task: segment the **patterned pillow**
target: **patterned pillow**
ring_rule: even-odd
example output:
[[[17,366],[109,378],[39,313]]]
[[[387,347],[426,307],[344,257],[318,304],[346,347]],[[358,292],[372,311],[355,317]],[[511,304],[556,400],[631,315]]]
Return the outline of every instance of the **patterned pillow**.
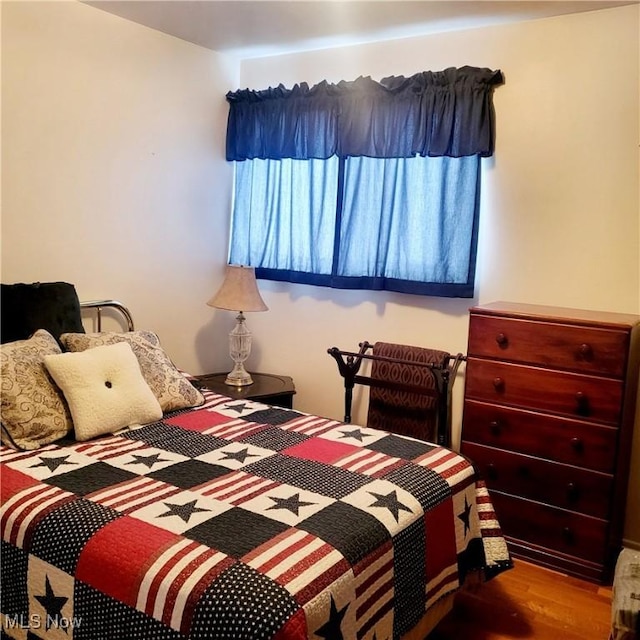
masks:
[[[84,351],[98,346],[114,344],[120,342],[128,342],[137,358],[144,378],[158,400],[164,412],[176,410],[200,405],[204,403],[204,397],[173,364],[161,346],[159,339],[155,333],[148,331],[135,331],[125,333],[107,332],[87,334],[79,333],[63,333],[60,339],[65,348],[69,351],[75,352]]]
[[[99,435],[114,432],[124,427],[152,422],[162,417],[162,410],[158,401],[141,374],[139,364],[129,344],[121,343],[98,347],[77,353],[63,353],[44,356],[44,362],[49,372],[65,395],[72,416],[76,439],[84,442]]]
[[[50,377],[44,363],[44,356],[61,353],[60,347],[52,335],[44,330],[39,330],[29,339],[6,343],[0,346],[0,363],[1,385],[0,414],[2,425],[1,439],[4,444],[26,450],[37,449],[64,437],[72,428],[71,416],[63,395]]]

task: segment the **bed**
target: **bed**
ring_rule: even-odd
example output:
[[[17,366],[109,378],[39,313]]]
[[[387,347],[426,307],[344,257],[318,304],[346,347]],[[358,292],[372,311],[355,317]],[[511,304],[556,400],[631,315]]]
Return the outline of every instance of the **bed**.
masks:
[[[450,609],[454,595],[466,582],[491,579],[512,565],[486,486],[469,461],[454,451],[429,442],[296,411],[227,397],[195,386],[195,380],[175,368],[152,332],[136,331],[86,333],[75,324],[74,331],[37,329],[31,336],[2,344],[2,408],[3,444],[0,450],[3,632],[8,638],[143,639],[306,639],[423,638]],[[28,367],[20,356],[46,379],[68,420],[65,434],[40,428],[32,442],[6,406]],[[110,405],[112,393],[123,386],[126,381],[124,408]],[[130,387],[141,392],[131,403]],[[143,407],[132,415],[129,406]]]

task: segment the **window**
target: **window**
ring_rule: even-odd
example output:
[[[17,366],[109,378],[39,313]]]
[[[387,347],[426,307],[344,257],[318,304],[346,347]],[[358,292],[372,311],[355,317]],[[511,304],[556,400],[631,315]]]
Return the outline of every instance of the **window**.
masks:
[[[500,72],[466,67],[437,73],[427,72],[408,78],[388,78],[379,83],[366,78],[336,85],[322,83],[310,89],[305,85],[255,92],[247,90],[228,94],[230,109],[226,157],[236,162],[234,207],[229,262],[255,266],[257,277],[341,288],[377,289],[419,294],[464,297],[473,297],[474,286],[481,157],[491,155],[493,148],[492,87],[503,80]]]

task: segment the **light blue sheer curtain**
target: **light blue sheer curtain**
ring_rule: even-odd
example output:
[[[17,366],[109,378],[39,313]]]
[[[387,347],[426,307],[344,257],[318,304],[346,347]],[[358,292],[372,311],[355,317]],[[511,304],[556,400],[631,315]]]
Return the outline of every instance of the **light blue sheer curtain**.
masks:
[[[336,221],[336,196],[338,189],[338,158],[334,156],[326,160],[255,160],[236,163],[236,181],[230,253],[230,263],[256,266],[260,268],[317,274],[329,276],[332,271],[334,236]]]
[[[236,182],[230,253],[230,263],[253,265],[269,278],[347,288],[387,289],[412,293],[430,293],[434,295],[457,295],[473,281],[477,225],[480,160],[479,156],[430,158],[426,157],[382,159],[362,157],[347,158],[342,164],[335,156],[325,160],[253,160],[236,163]]]
[[[343,213],[340,234],[339,275],[356,277],[360,276],[440,283],[465,283],[469,280],[470,254],[473,245],[480,160],[478,156],[459,157],[377,159],[361,157],[347,159],[345,168]]]

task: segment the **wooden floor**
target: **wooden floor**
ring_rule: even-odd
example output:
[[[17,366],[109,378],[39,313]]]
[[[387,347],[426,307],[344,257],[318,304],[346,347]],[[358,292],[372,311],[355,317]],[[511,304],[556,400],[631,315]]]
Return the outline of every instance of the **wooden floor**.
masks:
[[[459,594],[453,610],[429,636],[427,640],[497,640],[534,638],[538,640],[607,640],[610,629],[611,605],[612,592],[610,587],[604,587],[570,577],[516,559],[515,567],[475,590]]]

